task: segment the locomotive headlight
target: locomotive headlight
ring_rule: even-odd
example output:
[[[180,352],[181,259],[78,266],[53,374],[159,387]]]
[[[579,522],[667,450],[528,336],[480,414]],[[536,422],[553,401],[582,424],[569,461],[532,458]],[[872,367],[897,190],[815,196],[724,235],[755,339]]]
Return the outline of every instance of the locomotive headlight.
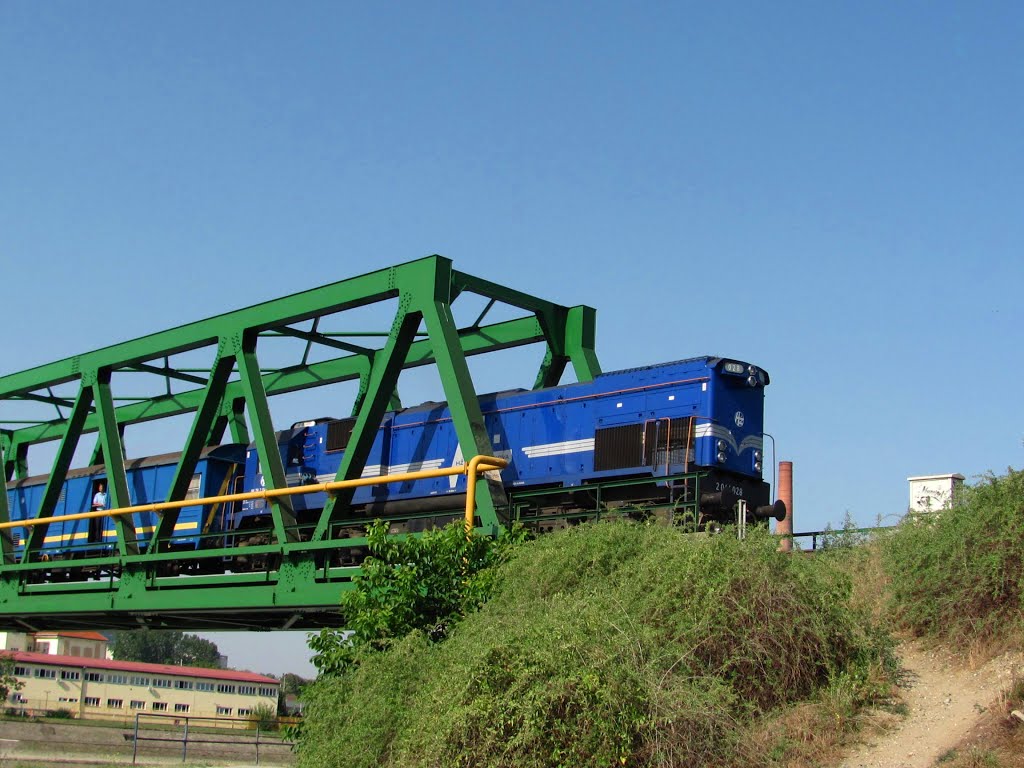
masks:
[[[724,440],[719,439],[716,444],[716,450],[720,453],[724,453],[727,446]]]
[[[759,383],[757,377],[750,375],[747,380],[748,385],[752,387],[756,387]]]
[[[762,471],[762,462],[760,461],[755,461],[754,466],[755,471],[759,473]]]
[[[717,461],[720,463],[725,463],[727,459],[727,455],[723,452],[719,452],[717,455]]]
[[[755,462],[760,462],[762,459],[762,454],[760,450],[755,450],[753,455],[754,457]]]
[[[753,365],[750,365],[747,370],[748,373],[752,376],[756,375],[758,369]]]

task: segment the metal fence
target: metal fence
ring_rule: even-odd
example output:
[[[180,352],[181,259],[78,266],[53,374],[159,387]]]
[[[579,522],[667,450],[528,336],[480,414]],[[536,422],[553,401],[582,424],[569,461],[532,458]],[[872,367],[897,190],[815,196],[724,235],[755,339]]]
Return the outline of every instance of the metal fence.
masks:
[[[156,746],[176,748],[180,745],[182,763],[187,761],[190,745],[195,753],[202,750],[204,757],[209,757],[211,751],[218,751],[218,747],[225,751],[229,748],[236,755],[250,747],[255,757],[255,764],[259,766],[261,759],[261,749],[264,759],[270,751],[280,757],[283,750],[290,750],[295,744],[274,735],[263,725],[257,721],[239,718],[180,716],[138,712],[135,716],[134,733],[124,735],[133,742],[132,764],[136,764],[139,755],[140,743],[151,742]],[[249,728],[240,735],[236,729],[227,732],[226,728]],[[144,730],[143,720],[152,721],[150,727]]]
[[[893,526],[883,526],[881,527],[853,528],[843,528],[793,533],[790,537],[795,541],[803,541],[810,540],[810,551],[847,546],[851,544],[857,544],[866,542],[873,536],[880,532],[893,530]]]

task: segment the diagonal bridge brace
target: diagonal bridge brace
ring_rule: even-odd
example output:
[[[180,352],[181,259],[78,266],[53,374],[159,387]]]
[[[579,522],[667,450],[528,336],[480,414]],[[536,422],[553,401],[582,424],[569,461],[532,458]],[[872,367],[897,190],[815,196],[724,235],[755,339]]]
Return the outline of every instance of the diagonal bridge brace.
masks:
[[[58,419],[4,431],[3,459],[6,479],[26,477],[29,447],[45,442],[59,440],[58,458],[50,469],[50,491],[36,514],[46,518],[54,513],[57,491],[65,481],[75,447],[83,434],[99,432],[96,456],[106,463],[113,506],[130,504],[124,482],[123,431],[126,426],[188,413],[195,414],[168,494],[170,502],[182,499],[203,446],[217,444],[229,430],[236,443],[255,438],[270,489],[284,483],[267,399],[279,394],[356,379],[362,383],[353,411],[357,422],[338,479],[360,475],[384,411],[397,405],[397,378],[403,369],[435,364],[438,370],[464,457],[489,453],[491,448],[468,369],[466,357],[542,341],[548,350],[534,386],[554,384],[570,363],[582,382],[601,372],[594,351],[594,310],[588,307],[565,307],[453,270],[450,259],[432,256],[146,336],[0,378],[0,411],[27,398],[46,401],[54,387],[79,387],[76,396],[59,396],[71,412]],[[372,349],[345,342],[317,329],[321,318],[396,298],[399,306],[383,349]],[[497,302],[524,310],[522,317],[481,326],[486,310],[471,326],[458,328],[452,316],[452,302],[467,292],[489,299],[488,310]],[[110,377],[122,371],[162,376],[168,384],[166,392],[116,407]],[[265,335],[292,337],[305,344],[301,361],[274,369],[261,369],[257,351],[258,340]],[[489,528],[496,526],[503,495],[488,483],[480,483],[477,501],[482,523]],[[174,355],[205,349],[216,349],[213,365],[205,371],[179,368],[168,362]],[[292,513],[284,505],[274,509],[274,540],[285,545],[294,538]],[[347,499],[338,497],[318,520],[317,537],[325,537],[331,522],[344,514]],[[166,512],[157,528],[155,553],[170,540],[175,522]],[[118,549],[122,555],[134,553],[135,533],[124,526],[118,528]],[[311,343],[347,354],[327,360],[307,363]],[[0,539],[4,564],[12,561],[10,543]],[[172,393],[169,381],[201,386]],[[309,320],[311,331],[299,331],[294,326]],[[0,522],[8,512],[0,501]]]

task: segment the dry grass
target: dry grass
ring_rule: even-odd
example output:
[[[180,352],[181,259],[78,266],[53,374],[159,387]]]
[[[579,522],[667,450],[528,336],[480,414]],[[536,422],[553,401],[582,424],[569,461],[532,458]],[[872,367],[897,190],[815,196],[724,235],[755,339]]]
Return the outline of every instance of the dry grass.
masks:
[[[940,760],[940,764],[945,768],[1024,768],[1024,722],[1010,715],[1012,711],[1024,712],[1024,677],[1021,677],[989,707],[972,733]]]
[[[873,707],[863,706],[856,697],[835,689],[824,692],[812,701],[798,704],[758,723],[744,741],[744,748],[736,764],[752,766],[784,766],[788,768],[819,768],[824,765],[838,764],[854,741],[889,731],[902,720],[898,689],[887,674],[880,667],[872,676],[872,684],[879,693]]]

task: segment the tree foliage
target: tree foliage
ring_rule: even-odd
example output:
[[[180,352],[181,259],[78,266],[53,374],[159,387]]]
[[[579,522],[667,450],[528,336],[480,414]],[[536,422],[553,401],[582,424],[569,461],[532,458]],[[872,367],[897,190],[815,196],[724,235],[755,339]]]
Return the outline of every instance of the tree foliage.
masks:
[[[299,695],[304,687],[311,681],[293,673],[284,673],[280,678],[280,682],[279,689],[282,695]]]
[[[21,690],[25,685],[15,677],[14,672],[15,663],[13,655],[6,653],[0,654],[0,700],[6,701],[10,693]]]
[[[112,656],[118,660],[196,667],[217,668],[221,662],[217,644],[193,634],[186,634],[179,631],[139,629],[131,631],[117,633],[111,648]]]
[[[303,688],[311,682],[311,681],[293,673],[284,673],[280,678],[279,682],[278,705],[277,709],[278,714],[285,715],[289,714],[289,709],[287,705],[287,698],[290,696],[298,697],[301,693]]]
[[[432,643],[443,640],[462,616],[480,606],[487,598],[493,586],[493,566],[504,562],[525,533],[520,527],[495,538],[466,533],[461,522],[454,522],[444,528],[428,531],[419,537],[390,537],[387,522],[377,521],[367,529],[369,556],[363,563],[361,575],[355,579],[355,589],[343,595],[341,607],[346,620],[346,631],[324,630],[310,639],[310,646],[316,654],[313,661],[322,677],[342,674],[353,666],[364,653],[383,650],[415,630],[422,630]]]

